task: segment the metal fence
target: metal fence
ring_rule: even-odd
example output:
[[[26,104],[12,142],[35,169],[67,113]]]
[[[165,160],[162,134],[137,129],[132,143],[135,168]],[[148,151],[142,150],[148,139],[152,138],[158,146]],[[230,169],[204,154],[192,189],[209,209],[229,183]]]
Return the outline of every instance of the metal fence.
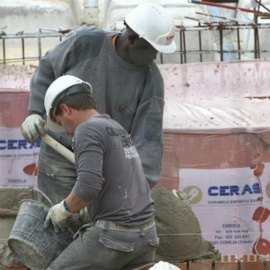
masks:
[[[268,45],[268,41],[270,36],[270,24],[250,24],[228,23],[219,22],[204,24],[199,23],[195,26],[176,26],[177,30],[176,35],[177,51],[172,54],[159,54],[156,62],[161,64],[166,63],[180,63],[211,62],[237,60],[263,59],[270,56],[270,50]],[[27,33],[21,32],[14,34],[5,33],[4,30],[0,30],[0,64],[30,64],[37,65],[40,58],[50,49],[51,49],[65,37],[72,29],[58,30],[44,29],[44,28],[35,33]]]

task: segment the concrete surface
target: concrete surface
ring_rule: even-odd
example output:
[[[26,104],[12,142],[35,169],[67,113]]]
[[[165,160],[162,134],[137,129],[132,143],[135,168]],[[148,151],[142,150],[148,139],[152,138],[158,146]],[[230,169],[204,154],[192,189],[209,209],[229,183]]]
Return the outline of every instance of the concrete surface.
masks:
[[[0,270],[4,270],[9,269],[5,267],[14,267],[18,268],[23,266],[14,256],[8,247],[7,242],[18,212],[19,211],[20,201],[24,199],[37,199],[37,191],[31,188],[2,187],[0,187]]]
[[[0,242],[5,243],[6,243],[15,220],[18,212],[19,211],[20,201],[24,199],[36,199],[37,197],[37,192],[32,188],[27,188],[7,187],[0,187]]]

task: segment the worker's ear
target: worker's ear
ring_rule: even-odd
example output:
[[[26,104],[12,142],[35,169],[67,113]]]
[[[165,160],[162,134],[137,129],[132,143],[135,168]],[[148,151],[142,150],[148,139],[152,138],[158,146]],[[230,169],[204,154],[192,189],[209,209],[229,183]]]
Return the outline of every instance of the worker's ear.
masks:
[[[60,108],[61,110],[63,115],[70,115],[71,109],[70,107],[63,103],[60,104]]]
[[[136,34],[129,34],[128,37],[129,43],[133,45],[136,39],[137,39],[140,37]]]

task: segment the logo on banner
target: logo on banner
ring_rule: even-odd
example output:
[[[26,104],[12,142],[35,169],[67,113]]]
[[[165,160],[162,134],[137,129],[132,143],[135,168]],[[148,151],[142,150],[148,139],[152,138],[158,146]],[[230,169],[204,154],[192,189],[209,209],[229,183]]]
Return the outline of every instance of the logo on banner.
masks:
[[[203,195],[202,191],[199,187],[195,186],[189,186],[185,188],[184,187],[183,192],[185,192],[187,194],[189,202],[192,204],[196,204],[200,202],[202,199]]]
[[[41,140],[39,140],[34,144],[32,145],[25,140],[23,139],[15,140],[17,139],[0,139],[0,150],[13,150],[28,149],[32,149],[37,147],[40,148],[41,142]]]
[[[211,196],[235,196],[250,194],[260,194],[261,192],[260,186],[259,183],[255,183],[251,185],[247,184],[242,187],[238,185],[230,185],[214,186],[210,186],[208,189],[208,195]]]

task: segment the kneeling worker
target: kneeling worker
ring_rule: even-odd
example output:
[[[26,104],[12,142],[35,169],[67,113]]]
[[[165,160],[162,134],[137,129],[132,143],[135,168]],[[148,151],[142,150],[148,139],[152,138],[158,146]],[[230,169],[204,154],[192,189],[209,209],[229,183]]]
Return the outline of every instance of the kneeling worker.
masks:
[[[49,87],[44,100],[47,117],[47,127],[53,131],[65,131],[73,137],[73,145],[77,174],[77,179],[73,189],[66,199],[50,208],[44,224],[45,229],[52,224],[55,230],[59,230],[70,216],[89,205],[90,209],[91,223],[82,227],[77,235],[64,251],[53,261],[47,269],[83,270],[132,269],[153,261],[158,240],[154,220],[155,212],[152,200],[150,196],[150,189],[144,174],[139,156],[136,149],[132,144],[129,134],[115,121],[105,114],[99,114],[96,109],[96,105],[92,95],[92,88],[90,84],[70,75],[64,75],[55,80]]]

